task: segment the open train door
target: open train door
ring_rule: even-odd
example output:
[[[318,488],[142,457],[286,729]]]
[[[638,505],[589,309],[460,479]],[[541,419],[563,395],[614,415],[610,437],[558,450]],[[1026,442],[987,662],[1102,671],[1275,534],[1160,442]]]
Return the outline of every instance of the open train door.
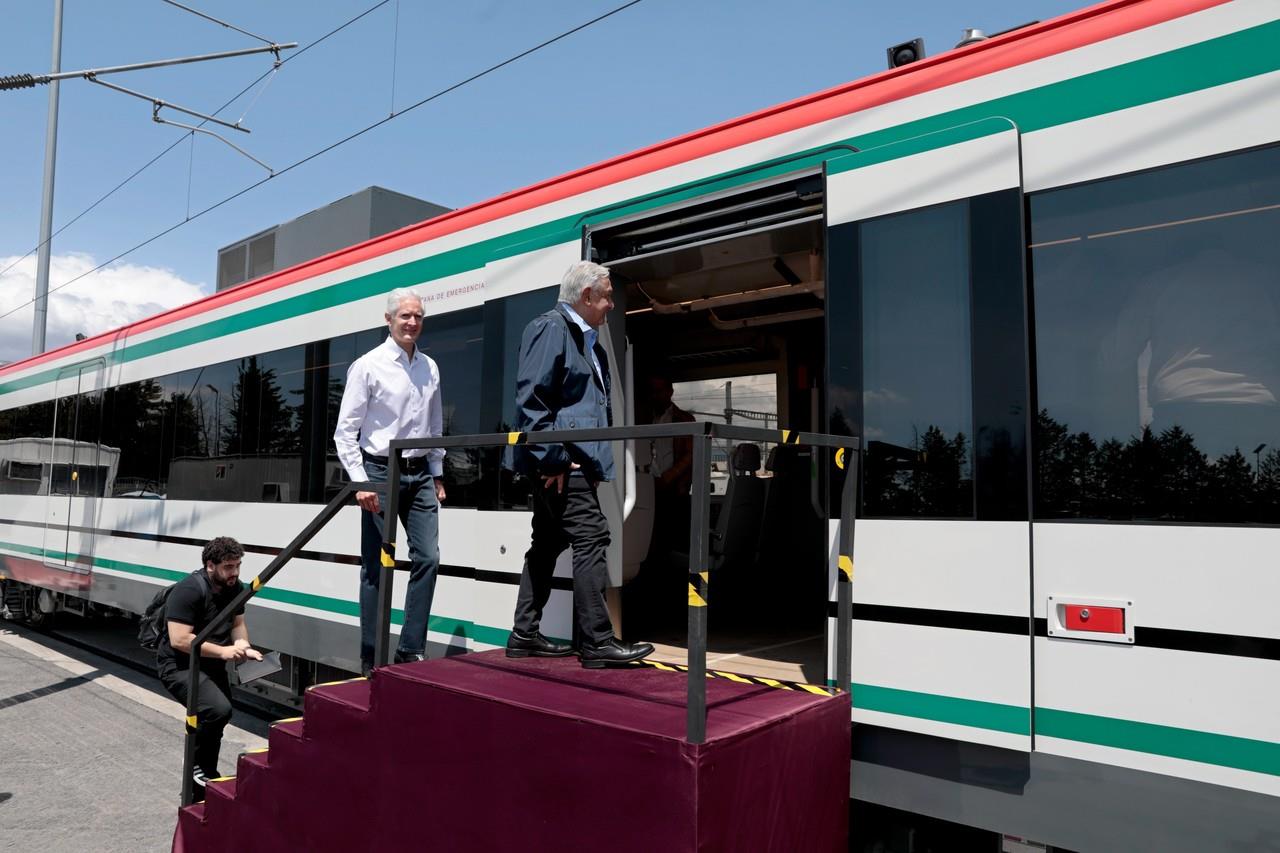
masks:
[[[1031,749],[1031,585],[1028,509],[1028,375],[1020,143],[1018,129],[1005,118],[990,118],[832,159],[826,163],[826,190],[830,432],[860,434],[864,442],[854,557],[852,648],[853,718],[858,722],[1022,750]],[[829,673],[834,665],[835,605],[828,620]],[[837,570],[833,547],[828,585],[834,602]]]

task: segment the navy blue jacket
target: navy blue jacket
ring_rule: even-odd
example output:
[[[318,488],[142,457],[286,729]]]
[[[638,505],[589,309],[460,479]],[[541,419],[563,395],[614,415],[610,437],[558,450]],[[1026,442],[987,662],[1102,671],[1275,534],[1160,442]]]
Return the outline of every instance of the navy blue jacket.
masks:
[[[522,432],[603,427],[612,426],[610,399],[611,379],[605,350],[597,339],[595,350],[604,382],[597,377],[585,345],[585,334],[558,303],[555,308],[533,319],[523,330],[517,375],[515,428]],[[566,444],[540,445],[529,443],[514,447],[513,462],[516,470],[529,474],[556,474],[569,471],[571,461],[578,463],[589,480],[598,481],[614,479],[614,468],[611,445],[607,442],[580,442]]]

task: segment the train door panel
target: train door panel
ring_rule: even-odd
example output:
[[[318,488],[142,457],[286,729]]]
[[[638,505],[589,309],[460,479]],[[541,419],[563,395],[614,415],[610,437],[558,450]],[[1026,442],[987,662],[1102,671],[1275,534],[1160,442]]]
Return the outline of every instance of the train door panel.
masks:
[[[45,564],[80,572],[88,572],[91,564],[94,529],[101,498],[110,492],[115,467],[112,449],[106,450],[107,465],[98,443],[101,425],[102,393],[100,385],[100,362],[64,370],[55,381],[54,421],[46,457],[47,478],[44,549]]]
[[[1024,750],[1030,749],[1031,650],[1029,528],[1027,510],[1027,355],[1020,143],[1017,129],[1005,119],[993,118],[831,160],[827,165],[829,411],[831,431],[859,433],[864,441],[854,559],[853,714],[857,721]],[[832,563],[829,584],[834,601],[836,567]]]

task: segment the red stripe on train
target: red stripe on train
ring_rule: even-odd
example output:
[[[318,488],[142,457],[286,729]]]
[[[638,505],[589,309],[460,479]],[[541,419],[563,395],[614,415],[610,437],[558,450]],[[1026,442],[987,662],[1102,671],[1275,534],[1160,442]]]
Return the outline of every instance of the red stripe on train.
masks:
[[[1230,0],[1112,0],[1042,23],[830,89],[675,138],[466,207],[268,275],[121,328],[1,367],[0,375],[98,347],[113,338],[145,332],[385,254],[639,176],[831,119],[1003,70],[1225,4]]]

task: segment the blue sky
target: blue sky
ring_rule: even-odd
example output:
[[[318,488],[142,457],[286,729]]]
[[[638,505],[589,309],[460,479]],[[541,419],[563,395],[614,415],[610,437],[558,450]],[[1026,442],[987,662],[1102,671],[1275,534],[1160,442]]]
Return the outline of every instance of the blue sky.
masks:
[[[711,2],[645,0],[632,8],[402,117],[233,201],[131,255],[115,278],[86,279],[68,288],[50,310],[64,321],[50,324],[50,347],[64,343],[76,329],[93,334],[212,288],[218,247],[375,183],[455,208],[694,129],[882,70],[886,46],[921,35],[931,55],[954,46],[966,26],[995,31],[1080,8],[1081,0],[907,0],[898,3],[822,0]],[[234,141],[277,169],[389,113],[393,102],[398,109],[613,8],[623,0],[441,3],[394,0],[282,68],[243,120],[253,132]],[[63,276],[91,267],[185,218],[195,212],[265,175],[259,167],[208,137],[178,147],[53,241]],[[64,223],[184,133],[150,121],[150,104],[73,79],[61,87],[55,228]],[[156,0],[66,0],[62,68],[68,70],[254,46],[257,42]],[[37,243],[47,88],[0,93],[0,270]],[[306,44],[376,3],[372,0],[183,0],[190,5],[272,39]],[[269,57],[261,56],[117,75],[106,79],[202,111],[212,111],[269,67]],[[53,2],[7,3],[0,43],[0,74],[48,70]],[[30,308],[0,320],[0,360],[22,357],[29,345]],[[0,279],[0,314],[30,298],[30,259]],[[254,92],[223,113],[238,119]]]

